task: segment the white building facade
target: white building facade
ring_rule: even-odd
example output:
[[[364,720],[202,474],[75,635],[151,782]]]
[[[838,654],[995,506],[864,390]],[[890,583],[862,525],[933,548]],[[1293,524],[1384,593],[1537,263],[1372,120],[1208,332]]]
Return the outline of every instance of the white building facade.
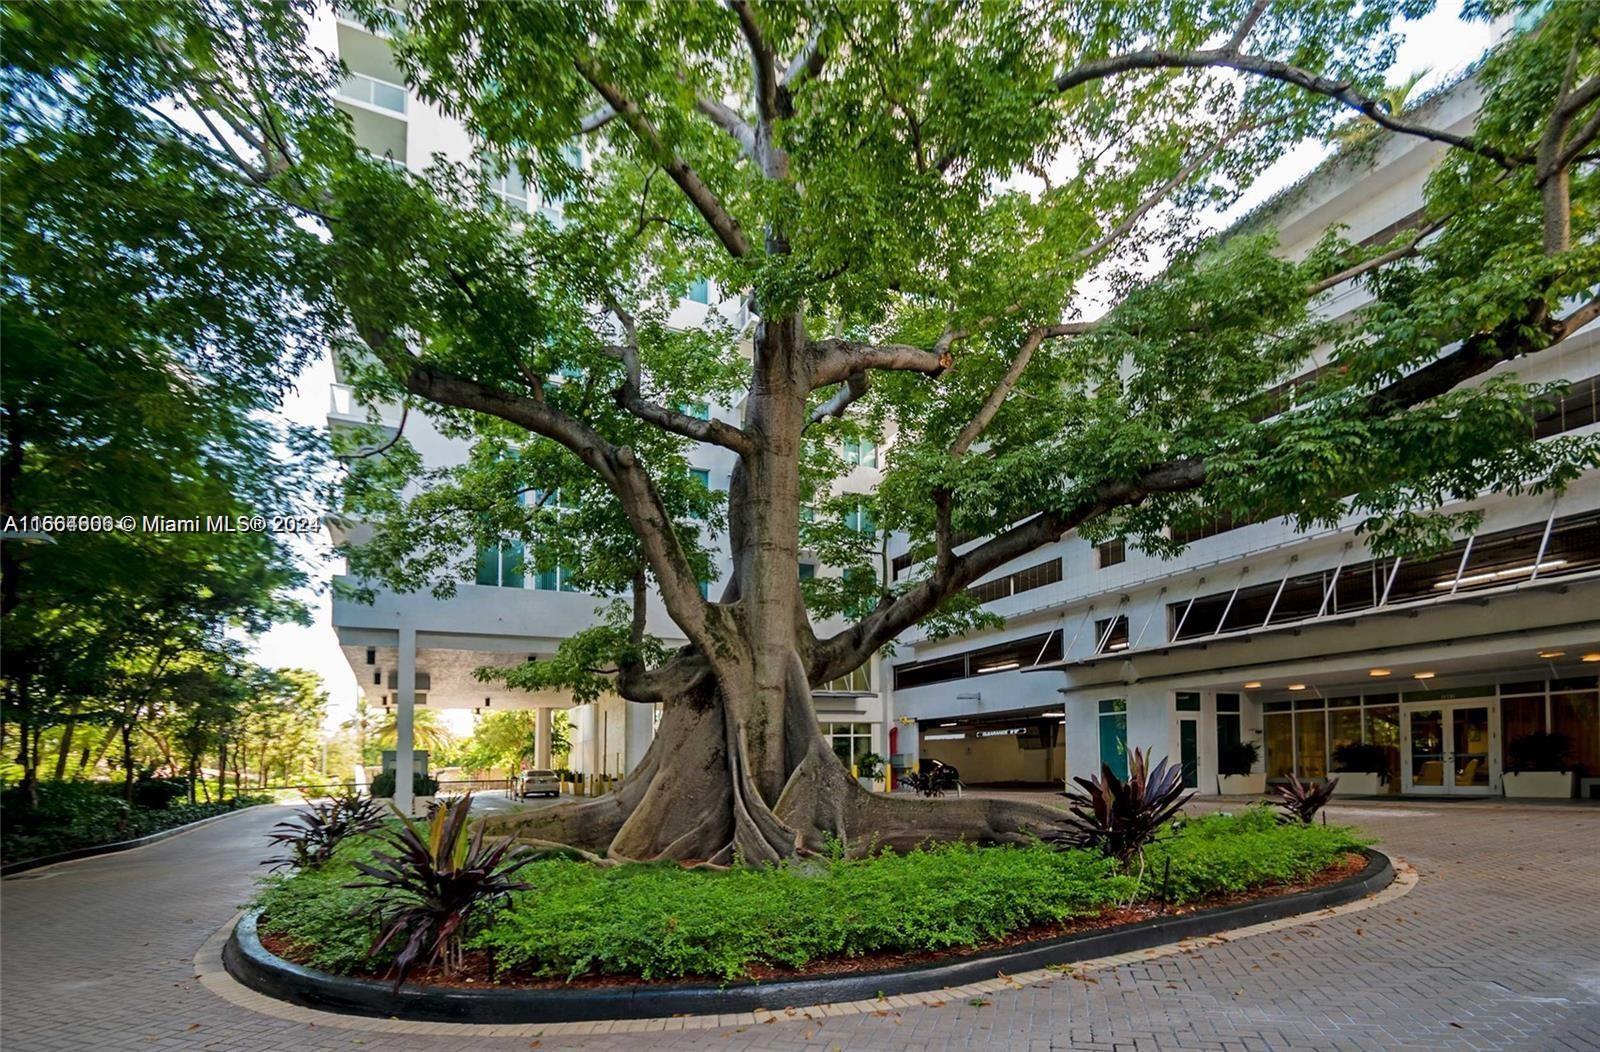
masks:
[[[1258,776],[1316,778],[1336,773],[1335,749],[1353,742],[1380,746],[1387,757],[1378,792],[1488,795],[1502,793],[1508,743],[1532,731],[1549,729],[1568,736],[1579,776],[1600,779],[1600,475],[1590,471],[1560,496],[1486,496],[1445,511],[1481,511],[1481,528],[1443,553],[1426,558],[1379,558],[1368,550],[1353,518],[1334,529],[1300,533],[1285,521],[1216,522],[1187,536],[1183,552],[1170,560],[1113,543],[1096,546],[1074,536],[1001,569],[978,586],[987,608],[1007,618],[1006,629],[936,642],[914,636],[903,639],[889,669],[894,709],[917,725],[915,757],[953,764],[965,782],[1045,784],[1098,773],[1102,762],[1123,773],[1132,747],[1184,765],[1187,783],[1204,792],[1218,791],[1218,750],[1243,739],[1259,744]],[[1369,161],[1334,161],[1250,219],[1275,228],[1287,256],[1301,259],[1332,225],[1345,225],[1352,240],[1381,244],[1418,224],[1424,183],[1443,148],[1415,137],[1385,137]],[[1492,371],[1532,382],[1568,381],[1571,392],[1535,430],[1540,438],[1594,431],[1600,370],[1600,326],[1591,325],[1548,353]],[[1468,79],[1431,102],[1428,122],[1464,132],[1478,109],[1476,85]],[[1318,309],[1333,319],[1347,314],[1369,299],[1362,286],[1349,282],[1326,293]],[[1324,363],[1311,360],[1302,379]]]

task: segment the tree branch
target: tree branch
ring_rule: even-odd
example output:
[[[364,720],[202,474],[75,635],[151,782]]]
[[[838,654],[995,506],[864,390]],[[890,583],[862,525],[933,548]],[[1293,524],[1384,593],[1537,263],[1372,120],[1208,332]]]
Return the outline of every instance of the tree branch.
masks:
[[[760,122],[769,126],[777,114],[778,100],[778,83],[774,56],[766,41],[748,0],[728,0],[728,5],[736,14],[751,55],[754,95]]]
[[[592,111],[580,120],[580,134],[589,134],[602,128],[611,122],[618,115],[616,109],[609,104],[605,104]]]
[[[1317,295],[1341,284],[1405,258],[1418,255],[1422,241],[1445,225],[1450,217],[1446,216],[1427,224],[1416,231],[1413,236],[1397,247],[1370,259],[1354,265],[1307,286],[1308,295]]]
[[[806,428],[819,423],[830,417],[841,418],[849,406],[866,394],[870,387],[870,374],[864,371],[850,374],[846,379],[838,392],[815,408],[809,417]]]
[[[756,137],[754,129],[732,108],[716,100],[703,96],[696,96],[696,109],[738,142],[744,153],[752,160],[756,160]]]
[[[617,405],[642,420],[664,430],[698,441],[718,445],[745,456],[754,450],[749,436],[738,427],[716,419],[702,419],[645,399],[642,393],[642,372],[639,358],[636,324],[633,316],[613,300],[606,305],[624,327],[625,341],[619,346],[607,348],[607,353],[623,362],[625,370],[625,384],[613,392]]]
[[[727,251],[735,257],[743,257],[750,252],[750,242],[738,222],[696,172],[669,148],[654,125],[631,99],[602,75],[597,65],[589,59],[575,59],[576,67],[652,155],[656,163],[669,175],[707,222]]]
[[[618,500],[660,586],[662,597],[672,618],[696,646],[714,653],[715,635],[709,624],[713,610],[700,596],[697,579],[656,488],[630,448],[613,445],[586,424],[532,399],[445,371],[428,363],[414,362],[404,379],[406,390],[433,403],[491,415],[562,444],[605,482]]]
[[[1083,63],[1057,76],[1054,88],[1059,94],[1086,83],[1137,70],[1222,67],[1286,83],[1340,102],[1390,131],[1436,141],[1479,154],[1508,170],[1529,162],[1530,158],[1510,155],[1497,148],[1465,136],[1408,121],[1390,113],[1382,101],[1356,91],[1349,81],[1335,80],[1276,59],[1244,54],[1227,47],[1193,51],[1150,48]]]
[[[826,56],[821,43],[826,24],[820,21],[812,27],[805,43],[790,63],[781,79],[780,86],[785,89],[791,89],[803,79],[816,77],[822,70]]]
[[[951,365],[953,360],[948,350],[930,351],[910,345],[896,344],[867,344],[841,339],[827,339],[809,343],[807,349],[813,360],[812,373],[812,389],[846,381],[854,374],[873,369],[892,371],[914,371],[937,377]]]

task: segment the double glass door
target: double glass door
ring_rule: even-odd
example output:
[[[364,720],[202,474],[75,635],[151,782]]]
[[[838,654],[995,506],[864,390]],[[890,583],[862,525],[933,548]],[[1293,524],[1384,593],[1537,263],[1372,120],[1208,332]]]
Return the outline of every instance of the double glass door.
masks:
[[[1402,718],[1403,791],[1421,794],[1489,794],[1498,780],[1500,760],[1495,700],[1474,700],[1423,704],[1403,709]]]

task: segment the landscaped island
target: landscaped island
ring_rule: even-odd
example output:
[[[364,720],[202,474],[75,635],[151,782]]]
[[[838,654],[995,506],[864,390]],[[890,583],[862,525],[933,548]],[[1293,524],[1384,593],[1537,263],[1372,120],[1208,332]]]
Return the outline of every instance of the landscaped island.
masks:
[[[1360,869],[1364,839],[1348,828],[1281,822],[1267,808],[1255,807],[1241,813],[1180,820],[1127,871],[1098,851],[1036,845],[983,847],[956,843],[850,859],[841,852],[778,864],[715,870],[685,868],[677,863],[602,865],[554,857],[529,862],[514,874],[525,885],[499,908],[479,915],[462,939],[459,965],[450,976],[433,969],[412,971],[412,980],[537,985],[551,982],[704,979],[727,982],[854,970],[1061,934],[1072,929],[1140,919],[1160,909],[1174,910],[1329,880]],[[327,863],[269,879],[256,903],[262,908],[258,929],[267,947],[282,957],[336,974],[388,976],[400,938],[368,958],[378,928],[373,911],[395,899],[392,890],[346,886],[365,879],[356,865],[390,849],[376,835],[346,838]]]

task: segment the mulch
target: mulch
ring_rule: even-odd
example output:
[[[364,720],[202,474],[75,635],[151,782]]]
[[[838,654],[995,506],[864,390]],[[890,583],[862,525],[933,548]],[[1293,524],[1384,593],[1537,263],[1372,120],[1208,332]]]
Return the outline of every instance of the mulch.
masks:
[[[758,963],[749,968],[746,979],[766,982],[821,978],[947,963],[1000,949],[1008,949],[1079,933],[1108,929],[1164,916],[1177,916],[1320,888],[1359,873],[1367,865],[1365,856],[1353,852],[1320,873],[1299,882],[1263,885],[1241,892],[1221,893],[1178,906],[1143,903],[1112,909],[1088,916],[1026,927],[1002,937],[967,947],[909,952],[875,952],[854,957],[818,959],[803,968],[794,968]],[[715,977],[687,977],[670,981],[645,980],[635,976],[594,974],[565,979],[536,975],[518,968],[496,976],[491,958],[483,950],[466,953],[461,969],[446,975],[441,968],[417,968],[407,977],[407,985],[422,984],[459,988],[490,986],[532,989],[575,988],[610,988],[636,986],[723,985],[724,981]],[[263,947],[281,958],[303,964],[308,961],[310,948],[282,936],[259,932]],[[377,973],[357,973],[359,977],[376,979],[393,978]]]

